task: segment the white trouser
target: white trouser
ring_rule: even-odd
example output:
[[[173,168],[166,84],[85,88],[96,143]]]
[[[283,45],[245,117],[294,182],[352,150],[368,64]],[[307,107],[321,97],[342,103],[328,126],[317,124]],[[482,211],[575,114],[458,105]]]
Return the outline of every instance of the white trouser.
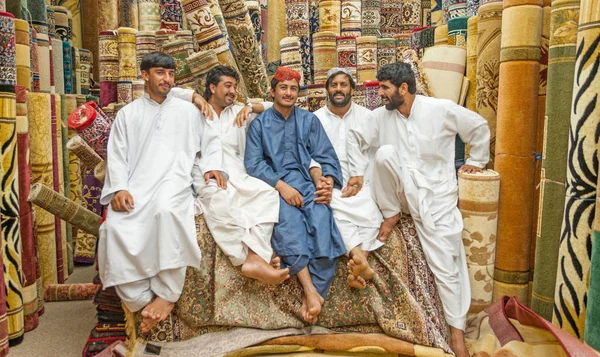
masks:
[[[419,187],[414,186],[419,180],[408,176],[407,170],[402,168],[400,159],[396,149],[391,146],[383,146],[376,152],[374,167],[374,175],[372,179],[372,189],[373,195],[385,218],[391,217],[401,212],[410,213],[414,220],[416,229],[428,264],[435,277],[438,290],[443,304],[446,320],[450,326],[464,330],[471,298],[470,285],[465,252],[462,240],[463,221],[459,209],[455,206],[441,212],[436,212],[431,217],[436,228],[430,229],[420,216],[422,201],[424,196]],[[428,210],[436,211],[436,204],[440,204],[435,197],[428,204]],[[413,180],[406,185],[402,180]]]
[[[178,268],[160,271],[157,275],[150,278],[114,286],[118,295],[130,311],[135,312],[143,308],[156,296],[160,297],[166,301],[174,303],[179,300],[184,285],[186,272],[187,267]]]
[[[358,246],[364,251],[374,251],[385,244],[377,239],[379,232],[379,227],[375,228],[367,227],[360,227],[346,220],[335,220],[343,240],[345,247],[348,252]],[[335,216],[335,210],[334,212],[334,218]]]

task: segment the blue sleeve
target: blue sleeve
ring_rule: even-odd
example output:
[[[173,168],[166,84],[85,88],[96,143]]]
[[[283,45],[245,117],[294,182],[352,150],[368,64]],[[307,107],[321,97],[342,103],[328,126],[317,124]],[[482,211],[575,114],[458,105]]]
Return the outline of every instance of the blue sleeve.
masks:
[[[312,118],[309,136],[309,142],[308,149],[312,159],[321,165],[323,176],[332,176],[334,180],[334,188],[342,188],[342,172],[340,164],[334,148],[329,139],[319,119],[313,114],[311,114]]]
[[[248,129],[245,148],[244,163],[247,171],[249,175],[262,180],[274,187],[280,179],[280,177],[266,162],[264,155],[261,131],[260,124],[260,120],[253,120]]]

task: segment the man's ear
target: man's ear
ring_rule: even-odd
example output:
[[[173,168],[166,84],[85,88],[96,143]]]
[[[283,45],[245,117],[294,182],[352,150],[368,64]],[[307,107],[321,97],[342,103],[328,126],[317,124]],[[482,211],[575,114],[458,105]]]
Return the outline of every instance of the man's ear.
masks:
[[[408,92],[408,84],[406,82],[402,82],[404,83],[401,83],[400,90],[401,94],[404,95]]]
[[[149,79],[149,73],[147,71],[143,70],[141,71],[142,79],[147,82]]]
[[[209,89],[211,93],[211,94],[215,94],[216,92],[216,85],[212,84],[209,85]]]

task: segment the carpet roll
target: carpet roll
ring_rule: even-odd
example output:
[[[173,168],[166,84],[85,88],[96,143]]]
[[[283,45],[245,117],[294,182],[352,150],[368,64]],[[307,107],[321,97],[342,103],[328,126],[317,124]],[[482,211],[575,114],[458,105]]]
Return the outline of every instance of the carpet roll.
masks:
[[[56,39],[52,39],[52,59],[54,68],[53,75],[54,75],[55,91],[58,94],[65,94],[64,80],[63,61],[63,44],[62,40]]]
[[[600,90],[600,77],[597,54],[600,40],[600,10],[595,1],[581,0],[580,11],[572,104],[571,111],[569,149],[566,184],[566,196],[559,252],[559,264],[556,284],[553,323],[580,339],[584,339],[587,302],[589,304],[588,287],[591,266],[589,246],[593,246],[592,239],[598,178],[598,132],[600,132],[600,109],[596,104],[598,94]]]
[[[46,286],[45,291],[45,300],[49,302],[61,301],[89,300],[93,299],[101,285],[92,283],[80,283],[78,284],[54,284]]]
[[[29,93],[27,98],[28,114],[30,125],[30,149],[32,172],[32,183],[38,182],[51,187],[53,185],[52,176],[51,123],[50,119],[51,113],[51,108],[50,95],[43,93]],[[44,286],[57,283],[57,277],[55,227],[54,216],[42,210],[34,208],[34,213],[36,218],[38,249],[42,275],[42,282]]]
[[[38,21],[47,22],[47,18],[46,3],[44,0],[26,0],[27,8],[30,14],[33,21]]]
[[[229,36],[230,42],[238,68],[243,78],[249,96],[263,98],[267,95],[268,88],[266,71],[261,59],[261,54],[260,47],[254,35],[250,18],[247,8],[243,0],[219,0],[219,4],[222,10]]]
[[[119,59],[118,36],[116,30],[106,30],[99,33],[99,56],[100,105],[104,106],[117,101],[117,91],[116,86],[119,76]]]
[[[301,74],[300,85],[304,85],[304,74],[302,66],[302,60],[300,52],[300,41],[298,37],[294,36],[292,37],[287,37],[282,39],[280,43],[281,55],[281,65],[292,69],[296,71]]]
[[[336,38],[337,60],[337,66],[348,69],[352,74],[352,76],[355,82],[357,81],[357,55],[356,38],[351,36],[341,36]]]
[[[118,19],[119,9],[118,4],[118,0],[98,0],[98,12],[99,16],[98,23],[98,31],[113,30],[119,27]]]
[[[137,30],[132,28],[126,28],[122,27],[117,30],[118,36],[119,73],[119,81],[132,81],[137,79],[135,44]]]
[[[380,31],[381,37],[385,37],[389,38],[396,34],[404,31],[403,20],[403,1],[399,0],[381,0],[380,19]],[[404,2],[408,8],[410,1],[404,1]],[[415,26],[421,26],[420,22]],[[420,10],[420,0],[419,1],[419,12]],[[406,19],[410,21],[409,18]]]
[[[139,7],[139,30],[144,31],[155,31],[161,28],[161,5],[160,0],[139,0],[138,9]],[[165,27],[174,30],[178,30],[169,27]]]
[[[362,5],[360,0],[341,0],[341,36],[349,36],[356,37],[361,36],[362,32],[361,26],[362,24],[362,18],[361,13],[362,9]]]
[[[34,235],[34,225],[31,205],[26,199],[29,193],[31,182],[31,169],[29,153],[30,149],[29,126],[27,114],[27,90],[25,86],[16,85],[16,119],[18,167],[19,207],[20,236],[22,248],[21,260],[22,262],[23,284],[23,301],[25,332],[37,327],[38,321],[36,261],[37,262]]]
[[[500,56],[502,15],[502,2],[492,2],[494,3],[483,4],[479,9],[478,33],[477,48],[477,74],[475,100],[476,98],[476,110],[481,116],[487,120],[490,131],[490,162],[487,167],[493,167],[496,150],[496,130],[498,103],[498,96]]]
[[[77,135],[73,135],[70,139],[67,145],[69,151],[73,153],[79,160],[81,164],[84,168],[94,168],[97,164],[103,160],[85,141],[81,137]]]
[[[153,52],[157,50],[156,43],[156,36],[154,31],[138,31],[136,34],[136,59],[138,79],[141,79],[141,71],[140,67],[142,59],[145,54]],[[103,104],[108,105],[108,103],[102,102]],[[117,54],[118,56],[118,49]]]
[[[16,111],[16,98],[14,85],[3,84],[0,90],[0,130],[1,154],[0,159],[2,178],[0,182],[0,196],[1,200],[0,211],[1,229],[3,233],[2,248],[6,287],[6,298],[8,329],[8,337],[12,346],[21,343],[24,332],[24,316],[22,294],[22,247],[20,234],[18,182]],[[0,13],[0,32],[6,33],[10,25],[14,35],[14,19]],[[11,49],[14,58],[15,42],[15,37],[8,37],[8,45],[3,50]],[[16,81],[16,63],[13,59],[4,66],[12,64],[11,81]],[[2,81],[6,81],[6,76],[3,72]]]
[[[32,185],[30,194],[28,200],[32,203],[55,215],[90,234],[97,235],[101,222],[101,217],[79,205],[41,183]]]
[[[119,7],[118,16],[118,27],[122,27],[133,28],[137,29],[139,26],[139,5],[138,0],[118,0],[118,9]],[[153,1],[155,0],[148,0]]]
[[[365,88],[363,84],[357,84],[355,89],[354,92],[353,99],[352,97],[353,102],[361,106],[366,107],[367,103],[366,102],[366,97]]]
[[[337,59],[336,44],[336,33],[332,32],[320,32],[313,34],[313,44],[314,66],[314,84],[325,83],[327,77],[327,71],[336,66]]]
[[[61,172],[60,168],[62,163],[62,158],[59,153],[58,140],[60,129],[58,119],[60,116],[60,98],[57,107],[56,95],[52,93],[50,97],[51,103],[51,134],[52,156],[52,170],[53,182],[51,187],[59,194],[61,187]],[[61,220],[57,217],[55,217],[55,236],[57,249],[56,253],[57,275],[58,283],[64,283],[64,254],[63,244],[65,239],[63,226]],[[64,247],[66,249],[66,244],[65,242]]]
[[[106,116],[96,104],[96,103],[90,101],[73,112],[69,115],[68,124],[69,128],[76,130],[80,138],[84,140],[101,158],[106,158],[106,151],[108,140],[110,133],[110,124]],[[95,164],[89,167],[94,168]],[[74,150],[70,146],[69,150]]]
[[[62,194],[66,197],[70,197],[70,163],[68,150],[66,145],[69,139],[68,136],[68,116],[69,114],[66,101],[67,101],[66,95],[60,96],[61,115],[60,119],[61,133],[61,139],[59,143],[61,149],[62,165]],[[73,227],[68,222],[63,222],[65,229],[66,244],[65,248],[66,252],[65,265],[65,280],[72,273],[74,268],[73,255]]]
[[[327,97],[327,92],[324,83],[308,85],[307,104],[309,112],[314,112],[319,109],[326,105]]]
[[[298,42],[299,64],[301,68],[300,73],[302,73],[304,83],[312,83],[313,79],[312,68],[312,47],[309,18],[309,4],[308,0],[286,0],[287,18],[287,37],[298,37]],[[281,47],[284,43],[282,38],[280,42],[281,57],[281,66],[287,66],[286,61],[283,55],[284,51],[289,52],[290,49],[285,49]],[[293,64],[296,65],[295,60]]]
[[[248,8],[249,14],[253,27],[255,36],[258,43],[261,43],[262,29],[261,19],[260,14],[260,6],[258,0],[247,0],[246,4]],[[261,50],[261,57],[262,55],[262,48]]]
[[[445,24],[444,25],[440,25],[435,28],[434,37],[434,44],[435,46],[440,45],[447,45],[448,43],[448,26],[449,25]]]
[[[368,81],[364,82],[366,102],[366,107],[371,110],[373,110],[381,106],[381,98],[378,93],[379,89],[379,81]]]
[[[434,97],[435,95],[432,89],[430,83],[429,78],[425,72],[424,68],[415,51],[409,49],[404,51],[402,55],[401,61],[410,64],[415,76],[416,86],[416,93],[421,95]]]
[[[362,22],[362,36],[372,36],[379,37],[381,19],[380,14],[381,4],[381,0],[363,0],[361,6],[362,4],[361,24]]]
[[[166,28],[177,31],[183,29],[183,13],[180,0],[160,0],[160,15],[161,23],[160,28]],[[142,30],[141,25],[140,26],[140,30]]]
[[[500,176],[495,171],[487,170],[482,173],[468,174],[459,172],[458,176],[459,208],[463,218],[464,226],[462,237],[465,247],[471,287],[471,302],[470,313],[478,313],[484,309],[492,303],[493,280],[498,216],[498,210],[500,183]]]
[[[341,0],[320,0],[319,3],[319,12],[320,32],[334,32],[339,37],[341,30],[341,23],[340,19],[341,9]]]
[[[431,87],[437,98],[442,98],[451,100],[457,103],[459,99],[465,71],[466,57],[466,49],[454,46],[446,45],[440,45],[427,48],[425,51],[422,62],[423,67],[430,81]]]
[[[188,56],[187,43],[184,39],[170,42],[163,45],[163,51],[171,55],[175,60],[178,65],[175,72],[175,80],[178,85],[182,86],[191,85],[194,80],[192,73],[186,59]]]
[[[358,83],[362,83],[371,80],[376,80],[377,68],[377,37],[373,36],[361,36],[356,39],[357,47],[357,71]]]
[[[99,182],[104,183],[105,178],[106,174],[106,161],[101,161],[94,169],[93,174],[94,172],[94,175]]]
[[[397,34],[392,37],[396,40],[396,52],[398,61],[400,61],[402,57],[402,53],[406,50],[411,49],[411,34],[409,33],[405,33],[401,34]]]
[[[540,215],[538,224],[533,290],[531,308],[546,320],[552,319],[558,261],[559,241],[566,191],[565,185],[566,180],[570,115],[573,91],[564,91],[564,88],[572,88],[574,79],[577,32],[572,30],[572,24],[579,21],[579,0],[554,0],[552,4],[550,25],[552,29],[550,33],[546,106],[544,146],[543,145],[539,208]],[[563,33],[569,36],[558,36]]]
[[[135,100],[144,96],[145,88],[145,81],[143,80],[137,80],[132,82],[132,100]],[[111,124],[114,120],[114,116],[113,115],[113,120],[108,120]],[[111,116],[107,113],[104,113],[109,117]],[[101,109],[104,111],[104,108]]]
[[[215,51],[213,50],[207,50],[207,51],[195,53],[191,56],[187,58],[188,62],[194,78],[196,78],[196,82],[195,86],[196,90],[200,95],[204,95],[206,84],[206,77],[209,71],[219,65],[219,61]]]
[[[51,88],[50,79],[50,61],[49,42],[49,38],[47,34],[39,33],[37,35],[37,55],[39,70],[39,77],[40,75],[39,85],[40,91],[46,93],[50,93]]]
[[[278,0],[268,0],[267,4],[268,12],[268,20],[267,31],[269,38],[267,49],[267,64],[274,64],[270,66],[277,66],[280,59],[280,52],[279,43],[286,35],[286,25],[287,21],[286,16],[286,6],[284,1]]]
[[[65,93],[68,94],[73,94],[74,92],[73,88],[74,88],[73,78],[72,61],[72,50],[71,43],[67,41],[63,41],[63,70]]]
[[[65,7],[61,6],[50,6],[49,8],[53,10],[54,12],[55,28],[56,38],[62,41],[69,41],[69,18],[68,14],[69,10]]]
[[[600,244],[593,244],[591,257],[590,280],[588,294],[588,303],[586,316],[584,340],[586,344],[597,350],[600,349],[600,289]],[[596,209],[593,227],[594,225],[593,240],[596,242],[600,242],[600,196],[597,195],[595,207]]]
[[[402,26],[401,28],[403,32],[409,32],[418,27],[423,26],[428,26],[427,22],[422,20],[422,4],[420,0],[402,0]],[[396,3],[400,1],[395,0]],[[385,0],[389,2],[391,0]],[[427,2],[424,3],[427,4]]]
[[[466,72],[466,76],[469,80],[469,84],[466,101],[466,108],[476,112],[476,96],[477,64],[477,55],[478,33],[478,21],[479,19],[476,15],[468,19],[467,44],[466,42],[467,53]]]
[[[503,2],[498,101],[496,155],[494,169],[502,176],[498,230],[495,281],[503,284],[504,288],[494,290],[494,299],[500,298],[500,294],[511,290],[521,301],[528,302],[530,256],[535,166],[534,150],[538,112],[539,60],[541,40],[542,10],[537,1],[533,0],[529,2]],[[523,31],[522,26],[525,22],[531,26],[532,31]],[[518,140],[514,132],[520,133]],[[522,108],[517,112],[512,108]]]
[[[6,301],[6,291],[5,284],[0,284],[0,301],[2,302],[0,305],[0,356],[7,356],[9,349],[8,326],[7,314]],[[3,268],[0,272],[0,281],[4,282],[4,273]],[[2,230],[0,230],[0,241],[4,239],[3,236]],[[4,264],[2,255],[0,255],[0,263]],[[0,226],[2,223],[2,219],[0,216]]]
[[[15,48],[16,74],[16,84],[24,86],[29,90],[31,90],[31,61],[30,38],[29,34],[30,30],[28,22],[24,20],[16,19],[14,20],[15,30],[15,36],[16,44]]]
[[[180,30],[176,32],[176,36],[177,40],[184,40],[186,43],[185,47],[187,52],[187,56],[189,56],[194,53],[194,37],[192,31],[188,30]],[[137,45],[137,37],[136,39],[136,47]]]
[[[80,93],[85,95],[89,94],[90,86],[91,84],[90,79],[90,75],[92,63],[92,55],[90,51],[86,49],[80,48],[79,51],[79,58],[80,62],[79,65],[80,69],[78,72],[79,76],[80,88]]]
[[[448,21],[448,44],[465,48],[467,47],[468,16],[459,16],[461,17],[456,17]]]
[[[102,183],[96,179],[93,173],[93,168],[84,168],[82,173],[83,181],[83,192],[82,196],[84,201],[84,208],[99,216],[102,214],[102,207],[99,203],[102,187]],[[93,264],[95,260],[96,254],[97,236],[82,230],[79,235],[75,249],[74,262],[82,264]]]
[[[397,61],[396,48],[396,40],[392,38],[379,38],[377,41],[377,64],[379,68],[387,64],[395,63]]]

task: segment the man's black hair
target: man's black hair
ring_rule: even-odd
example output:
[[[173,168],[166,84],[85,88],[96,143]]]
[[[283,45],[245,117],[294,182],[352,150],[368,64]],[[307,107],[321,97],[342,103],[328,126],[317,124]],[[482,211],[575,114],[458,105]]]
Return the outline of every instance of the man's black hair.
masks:
[[[356,85],[355,81],[354,80],[351,76],[346,73],[342,71],[337,71],[339,72],[336,72],[332,75],[326,80],[325,87],[327,89],[329,87],[331,80],[335,77],[340,74],[344,74],[349,79],[350,85],[352,89],[355,89]]]
[[[149,72],[151,68],[161,67],[167,69],[176,69],[176,65],[175,61],[171,55],[165,53],[159,52],[150,52],[152,53],[145,54],[142,59],[140,67],[140,70],[143,71]]]
[[[377,74],[377,80],[381,82],[381,81],[388,80],[397,87],[400,87],[402,83],[406,83],[408,86],[408,90],[410,94],[416,94],[416,83],[414,73],[410,65],[406,63],[402,62],[397,62],[382,66]]]
[[[271,85],[270,83],[272,89],[275,90],[277,85],[280,81],[276,79],[273,77],[271,81]]]
[[[239,75],[235,69],[229,66],[219,65],[209,71],[206,78],[206,82],[204,94],[204,97],[207,101],[212,95],[210,88],[210,85],[213,84],[216,86],[220,83],[222,76],[226,76],[235,78],[235,80],[239,83],[240,79]]]

